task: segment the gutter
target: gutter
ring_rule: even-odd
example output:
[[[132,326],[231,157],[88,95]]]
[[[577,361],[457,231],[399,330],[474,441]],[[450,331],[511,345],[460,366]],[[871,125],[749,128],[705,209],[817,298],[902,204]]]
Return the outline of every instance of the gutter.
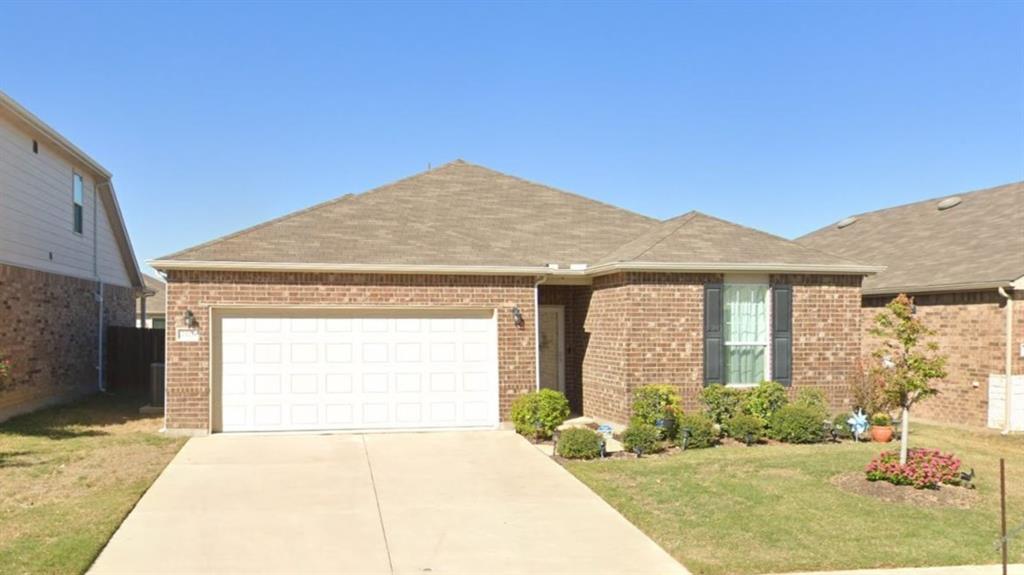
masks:
[[[758,263],[618,262],[602,264],[584,269],[568,269],[545,266],[492,266],[393,264],[324,263],[209,261],[158,260],[147,262],[154,268],[160,270],[256,271],[279,272],[429,274],[504,275],[560,276],[569,277],[593,277],[621,271],[680,272],[768,272],[793,273],[822,273],[864,275],[869,275],[886,270],[884,266],[805,264]]]
[[[1012,388],[1012,375],[1013,329],[1013,317],[1014,301],[1012,295],[1006,291],[1004,287],[998,287],[998,293],[1006,299],[1006,332],[1005,349],[1004,420],[1004,424],[1002,434],[1007,435],[1011,433],[1012,429]]]
[[[868,296],[883,295],[895,295],[900,293],[913,294],[939,293],[959,291],[981,291],[993,289],[997,289],[1012,288],[1013,284],[1009,281],[998,281],[966,283],[945,284],[910,286],[883,287],[877,288],[866,288],[862,289],[862,295]]]

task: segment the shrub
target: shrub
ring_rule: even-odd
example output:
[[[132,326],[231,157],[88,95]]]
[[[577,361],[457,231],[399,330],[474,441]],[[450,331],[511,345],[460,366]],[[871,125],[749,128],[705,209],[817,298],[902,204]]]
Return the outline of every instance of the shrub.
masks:
[[[593,459],[600,456],[603,437],[594,430],[587,428],[569,428],[560,433],[557,445],[557,454],[565,458],[572,459]]]
[[[636,423],[629,426],[623,433],[622,438],[624,448],[628,451],[635,453],[639,455],[651,453],[659,450],[660,444],[659,445],[660,432],[658,428],[652,425],[644,423]]]
[[[759,419],[764,424],[768,424],[773,414],[788,403],[785,387],[775,381],[762,381],[758,386],[746,393],[746,401],[743,407],[743,412]]]
[[[812,443],[821,442],[824,438],[824,420],[823,415],[817,408],[794,404],[785,407],[777,412],[771,422],[771,435],[774,439],[789,443]]]
[[[689,438],[686,443],[686,448],[706,448],[714,446],[718,441],[718,434],[711,419],[703,414],[692,414],[690,415],[683,415],[678,419],[679,439],[679,443],[681,447],[684,437],[684,430],[688,430],[689,434]]]
[[[877,413],[871,416],[871,425],[873,426],[884,427],[892,425],[892,419],[888,414],[884,413]]]
[[[568,400],[562,393],[552,390],[544,389],[537,392],[527,393],[517,398],[513,403],[511,409],[511,418],[518,433],[534,440],[550,438],[554,430],[569,417],[570,411]]]
[[[824,394],[820,389],[814,388],[803,388],[798,391],[794,404],[817,410],[822,414],[822,419],[826,418],[829,410],[826,398]]]
[[[676,410],[681,403],[681,399],[675,387],[670,385],[646,385],[635,390],[633,398],[631,424],[642,423],[657,425],[658,421],[662,421],[664,426],[660,428],[662,439],[669,439],[675,436],[676,430]]]
[[[837,432],[837,437],[844,439],[853,439],[853,433],[848,421],[850,414],[839,413],[832,419],[833,427]]]
[[[866,476],[869,481],[887,481],[896,485],[911,485],[918,489],[937,489],[941,484],[960,485],[959,470],[962,462],[952,454],[946,454],[936,449],[915,448],[908,450],[907,464],[899,464],[899,452],[893,451],[883,452],[866,467]]]
[[[713,384],[704,388],[701,393],[700,398],[706,407],[706,413],[714,423],[724,426],[731,417],[742,412],[748,392],[746,390],[727,387],[721,384]]]
[[[753,416],[745,414],[736,414],[729,419],[723,426],[723,430],[731,437],[737,440],[752,443],[760,442],[764,437],[764,432],[765,426],[759,419]]]

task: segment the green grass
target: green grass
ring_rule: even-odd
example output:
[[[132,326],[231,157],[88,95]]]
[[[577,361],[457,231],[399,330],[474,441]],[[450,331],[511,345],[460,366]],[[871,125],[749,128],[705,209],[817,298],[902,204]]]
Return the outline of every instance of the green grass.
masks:
[[[888,503],[839,490],[828,481],[834,475],[860,470],[883,448],[878,444],[781,445],[694,450],[663,458],[568,462],[567,468],[696,574],[716,575],[813,570],[998,563],[999,524],[998,457],[1007,458],[1008,527],[1023,526],[1010,545],[1010,562],[1024,562],[1024,437],[1002,437],[993,433],[916,424],[911,433],[912,446],[937,447],[960,456],[966,468],[975,467],[979,500],[970,509],[940,508]]]
[[[184,439],[159,436],[162,418],[139,416],[138,402],[106,396],[96,396],[72,405],[44,410],[0,424],[0,573],[82,573],[87,569],[130,510],[184,443]]]

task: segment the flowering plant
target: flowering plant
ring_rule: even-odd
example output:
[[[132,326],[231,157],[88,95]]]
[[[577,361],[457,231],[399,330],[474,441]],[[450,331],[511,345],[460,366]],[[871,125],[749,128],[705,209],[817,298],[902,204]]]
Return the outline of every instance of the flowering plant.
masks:
[[[908,450],[907,464],[899,464],[899,452],[891,451],[883,452],[866,467],[866,476],[869,481],[887,481],[896,485],[910,485],[918,489],[937,489],[941,484],[959,485],[961,461],[952,454],[943,453],[936,449],[917,448]]]
[[[6,359],[0,358],[0,382],[4,381],[9,377],[11,366],[10,360]]]

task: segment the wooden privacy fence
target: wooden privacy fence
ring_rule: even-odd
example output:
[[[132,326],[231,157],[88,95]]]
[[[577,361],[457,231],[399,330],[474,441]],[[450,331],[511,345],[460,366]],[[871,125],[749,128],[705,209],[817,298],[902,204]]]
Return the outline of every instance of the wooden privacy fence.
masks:
[[[107,332],[106,350],[105,381],[108,390],[112,392],[150,395],[150,364],[164,362],[165,344],[165,330],[130,327],[110,326]]]

